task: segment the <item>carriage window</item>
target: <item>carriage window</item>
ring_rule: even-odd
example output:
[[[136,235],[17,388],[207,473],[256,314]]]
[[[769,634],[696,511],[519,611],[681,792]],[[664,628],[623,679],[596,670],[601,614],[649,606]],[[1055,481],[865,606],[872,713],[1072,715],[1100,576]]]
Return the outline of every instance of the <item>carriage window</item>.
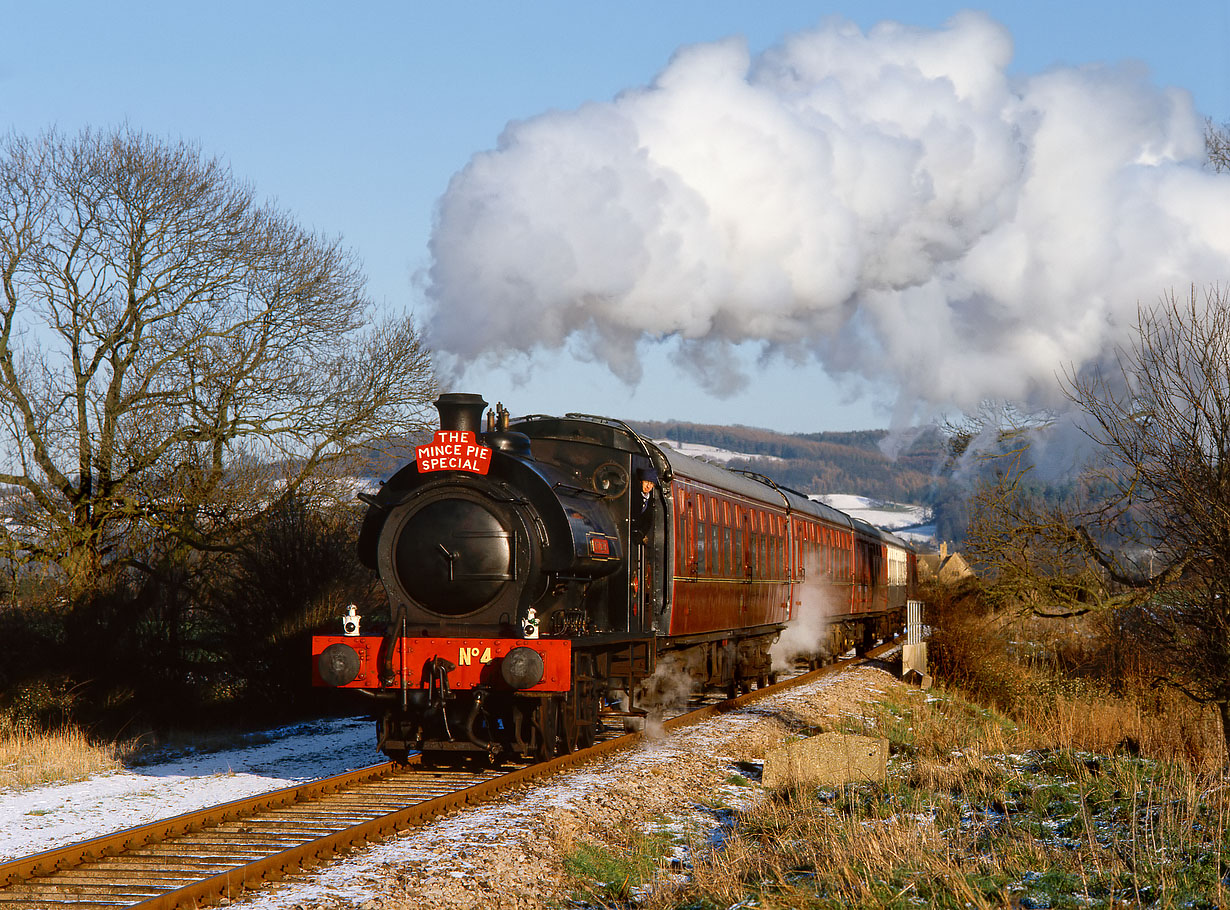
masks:
[[[716,575],[723,575],[722,554],[719,544],[720,529],[716,521],[716,516],[714,521],[711,525],[711,549],[710,562],[711,574]]]
[[[698,521],[697,525],[696,540],[696,558],[697,572],[702,575],[708,573],[708,569],[706,551],[706,536],[707,530],[705,521]]]
[[[682,572],[685,565],[686,542],[688,530],[688,519],[689,513],[685,505],[681,504],[677,514],[678,515],[675,539],[675,558],[676,572]]]
[[[732,553],[732,532],[730,526],[723,526],[723,542],[722,551],[727,570],[724,574],[731,576],[735,576],[737,563],[733,558]]]
[[[694,528],[694,514],[691,501],[685,503],[681,513],[681,525],[676,544],[676,556],[677,573],[683,573],[687,571],[691,547],[692,535]]]

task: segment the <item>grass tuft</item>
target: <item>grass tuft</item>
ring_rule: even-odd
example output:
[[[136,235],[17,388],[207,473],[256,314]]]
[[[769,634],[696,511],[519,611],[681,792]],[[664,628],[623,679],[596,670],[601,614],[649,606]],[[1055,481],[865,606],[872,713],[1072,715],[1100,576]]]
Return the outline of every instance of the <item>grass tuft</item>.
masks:
[[[46,732],[35,732],[0,724],[0,790],[9,789],[19,790],[51,783],[73,781],[121,768],[134,752],[135,746],[131,744],[117,744],[95,740],[79,729],[66,727]]]
[[[620,844],[609,845],[586,841],[577,842],[563,858],[564,870],[572,881],[574,890],[582,902],[597,901],[604,906],[612,902],[626,902],[633,898],[648,885],[664,862],[664,857],[675,842],[674,838],[662,831],[630,831]]]

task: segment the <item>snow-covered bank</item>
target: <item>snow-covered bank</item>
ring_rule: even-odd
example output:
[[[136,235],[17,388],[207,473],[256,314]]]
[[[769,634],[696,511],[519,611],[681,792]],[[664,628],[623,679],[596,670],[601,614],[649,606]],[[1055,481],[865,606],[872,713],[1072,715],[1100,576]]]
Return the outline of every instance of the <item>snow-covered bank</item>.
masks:
[[[0,790],[0,861],[13,859],[225,802],[376,764],[386,760],[376,749],[373,723],[366,719],[334,719],[276,729],[265,734],[270,741],[258,745],[179,757],[95,776],[86,780],[23,790]]]
[[[879,501],[867,497],[851,494],[823,494],[809,497],[881,528],[900,533],[904,537],[914,540],[929,540],[935,536],[935,528],[931,521],[931,510],[924,506]]]

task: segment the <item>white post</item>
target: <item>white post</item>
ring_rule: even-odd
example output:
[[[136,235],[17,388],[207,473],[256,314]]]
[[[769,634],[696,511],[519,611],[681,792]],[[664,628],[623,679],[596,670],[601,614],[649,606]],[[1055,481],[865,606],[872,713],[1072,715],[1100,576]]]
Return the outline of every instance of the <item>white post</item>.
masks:
[[[902,663],[902,676],[909,680],[916,679],[922,687],[929,688],[932,682],[928,669],[926,649],[926,643],[923,639],[923,601],[907,600],[907,643],[903,646]]]

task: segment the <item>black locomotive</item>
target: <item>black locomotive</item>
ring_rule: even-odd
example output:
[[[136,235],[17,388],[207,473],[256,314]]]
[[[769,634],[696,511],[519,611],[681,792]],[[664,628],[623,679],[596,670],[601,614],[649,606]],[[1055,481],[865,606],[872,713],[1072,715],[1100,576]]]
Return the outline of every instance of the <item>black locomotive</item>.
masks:
[[[391,618],[381,634],[362,634],[353,610],[341,636],[316,636],[313,647],[315,684],[359,689],[378,701],[378,746],[396,759],[415,749],[433,756],[548,757],[586,745],[595,737],[599,714],[618,693],[631,713],[654,672],[686,673],[697,686],[722,686],[733,692],[768,680],[774,672],[769,647],[810,595],[827,599],[829,622],[816,649],[835,653],[885,637],[902,625],[905,600],[915,584],[915,553],[903,541],[760,477],[731,472],[659,447],[618,420],[584,415],[532,416],[512,421],[501,406],[481,419],[487,404],[478,394],[445,394],[437,401],[442,430],[372,497],[360,537],[360,558],[377,572],[388,597]]]

